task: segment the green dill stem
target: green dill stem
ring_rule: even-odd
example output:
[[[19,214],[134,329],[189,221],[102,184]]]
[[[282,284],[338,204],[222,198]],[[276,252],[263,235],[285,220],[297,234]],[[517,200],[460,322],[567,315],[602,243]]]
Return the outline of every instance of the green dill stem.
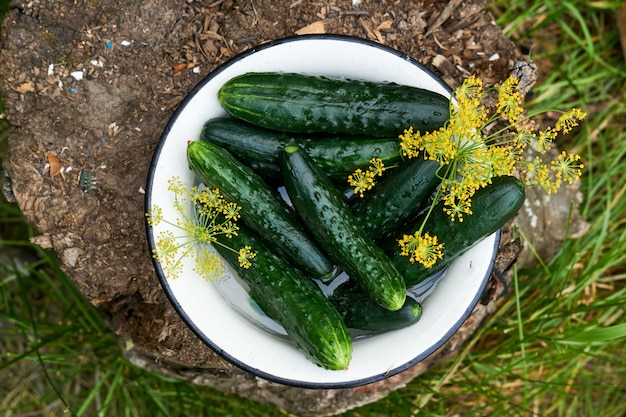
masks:
[[[438,202],[439,202],[442,194],[442,189],[439,185],[436,192],[432,202],[426,215],[425,216],[423,221],[418,231],[419,235],[421,236],[426,223]],[[452,164],[447,166],[445,174],[440,178],[444,180],[450,177],[450,175],[456,171],[456,160],[454,160]]]
[[[422,222],[418,231],[419,235],[421,236],[426,223],[434,209],[440,198],[442,192],[441,187],[438,187],[434,198],[432,203],[429,208],[429,209]]]

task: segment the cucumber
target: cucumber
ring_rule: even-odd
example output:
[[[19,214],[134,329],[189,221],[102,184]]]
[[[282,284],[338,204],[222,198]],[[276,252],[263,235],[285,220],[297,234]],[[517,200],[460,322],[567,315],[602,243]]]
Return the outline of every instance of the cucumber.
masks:
[[[416,323],[420,319],[422,312],[422,308],[420,304],[412,298],[407,296],[404,305],[398,310],[394,311],[390,311],[380,306],[376,303],[362,290],[348,281],[337,288],[329,298],[329,299],[342,317],[344,322],[348,328],[355,329],[372,333],[377,333],[404,328]]]
[[[362,198],[355,198],[351,208],[360,225],[368,235],[375,240],[397,228],[420,211],[438,185],[441,181],[437,174],[440,164],[436,161],[420,159],[408,159],[399,166],[390,171],[379,183]]]
[[[312,362],[328,370],[344,370],[348,368],[352,354],[352,342],[346,326],[338,312],[315,283],[292,268],[281,258],[276,255],[246,227],[242,226],[235,237],[227,238],[222,235],[218,237],[218,244],[214,245],[215,249],[238,274],[240,279],[248,285],[250,296],[266,314],[281,325],[299,350]],[[228,248],[237,250],[249,245],[255,254],[248,269],[239,266],[238,253]]]
[[[424,89],[396,84],[334,78],[293,73],[260,72],[239,75],[226,82],[218,92],[218,99],[221,105],[230,115],[259,126],[281,131],[304,133],[318,132],[336,134],[365,134],[369,136],[396,137],[411,125],[415,131],[433,131],[443,126],[449,117],[449,99],[443,95]]]
[[[297,146],[293,145],[285,148],[281,162],[285,188],[297,213],[303,220],[305,225],[319,244],[324,247],[329,257],[363,288],[374,301],[383,307],[392,311],[400,309],[405,302],[406,290],[403,280],[384,253],[362,230],[345,202],[342,195],[306,153]]]
[[[240,162],[224,149],[212,143],[203,141],[193,141],[188,144],[187,157],[190,169],[206,187],[219,189],[226,199],[240,205],[241,220],[270,243],[277,253],[289,260],[293,265],[315,278],[325,279],[331,276],[334,268],[333,264],[311,239],[293,215],[291,210],[275,191],[270,188],[253,170]]]
[[[393,264],[404,278],[406,286],[410,287],[422,281],[436,272],[442,269],[469,249],[475,244],[498,230],[511,220],[522,206],[525,198],[524,186],[517,178],[510,176],[493,177],[492,183],[476,191],[472,199],[472,215],[465,216],[462,222],[451,220],[443,210],[443,203],[438,203],[432,212],[425,225],[423,232],[437,237],[439,242],[445,244],[442,251],[443,257],[433,267],[427,268],[417,262],[411,263],[408,257],[400,255],[401,250],[397,242],[405,235],[413,234],[422,225],[423,215],[419,217],[383,243],[383,249],[392,260]]]
[[[303,148],[324,171],[328,175],[335,180],[345,182],[348,175],[358,168],[364,169],[374,157],[381,158],[385,166],[393,165],[401,160],[401,151],[399,138],[375,138],[359,136],[323,137],[312,135],[305,136],[280,132],[263,128],[232,118],[216,118],[206,122],[202,128],[201,139],[217,144],[251,167],[264,178],[275,178],[280,177],[279,160],[284,148],[289,145],[295,144]]]

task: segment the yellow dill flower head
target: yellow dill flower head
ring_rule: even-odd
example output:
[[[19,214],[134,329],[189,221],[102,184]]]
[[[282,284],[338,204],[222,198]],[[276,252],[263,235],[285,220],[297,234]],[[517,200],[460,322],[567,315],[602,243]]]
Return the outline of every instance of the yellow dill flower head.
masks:
[[[477,99],[470,101],[459,101],[453,112],[451,112],[451,117],[446,126],[446,130],[451,136],[462,137],[472,134],[472,132],[480,134],[488,119],[489,113],[485,106]]]
[[[239,219],[240,217],[240,207],[236,204],[232,202],[226,202],[226,203],[222,205],[221,210],[227,220],[231,220],[235,221]]]
[[[171,231],[167,230],[167,231],[160,232],[156,240],[156,248],[153,249],[153,256],[161,265],[166,275],[175,278],[179,276],[182,270],[182,265],[179,258],[177,256],[180,246],[176,243],[176,238]]]
[[[490,146],[488,149],[488,163],[491,168],[491,172],[490,176],[491,178],[499,176],[512,175],[515,170],[518,161],[523,158],[523,156],[519,148],[511,145],[506,145],[502,146]]]
[[[530,146],[532,146],[535,141],[536,135],[528,126],[520,126],[518,125],[516,130],[513,134],[513,142],[512,140],[513,145],[520,149],[525,149]]]
[[[555,173],[557,179],[570,184],[579,179],[580,179],[584,165],[578,162],[580,160],[580,156],[576,154],[572,154],[564,151],[562,151],[556,159],[551,162],[551,168]]]
[[[245,246],[239,250],[238,262],[241,267],[246,269],[251,268],[252,264],[251,260],[257,255],[253,252],[250,246]]]
[[[217,189],[200,188],[195,186],[187,189],[179,177],[172,177],[168,182],[168,190],[174,194],[173,206],[177,213],[177,219],[164,219],[162,208],[155,206],[146,214],[149,226],[156,226],[162,221],[180,230],[182,235],[176,237],[170,229],[159,232],[153,251],[153,256],[161,265],[168,278],[176,278],[182,273],[183,265],[182,260],[189,255],[195,255],[194,271],[205,279],[213,281],[224,273],[220,257],[209,248],[211,244],[217,242],[216,237],[221,234],[229,238],[237,234],[238,227],[236,222],[240,217],[240,207],[236,204],[225,200]],[[247,264],[254,256],[253,252],[248,248]]]
[[[235,222],[231,221],[224,221],[219,227],[219,231],[224,234],[227,238],[231,238],[233,236],[237,236],[237,232],[239,228]]]
[[[483,98],[483,81],[478,76],[472,75],[465,79],[461,86],[455,90],[454,97],[459,101],[472,101],[479,100]]]
[[[555,125],[555,130],[565,134],[569,133],[573,128],[579,125],[578,121],[581,121],[586,118],[586,113],[578,108],[574,108],[569,111],[561,115],[557,121]]]
[[[371,189],[374,185],[373,177],[369,171],[364,171],[358,167],[353,173],[348,176],[348,182],[350,186],[354,188],[354,193],[362,197],[364,196],[364,192]]]
[[[403,238],[398,241],[401,249],[401,255],[409,257],[410,262],[414,263],[417,262],[428,268],[432,267],[438,260],[443,258],[443,254],[442,252],[444,245],[439,243],[436,236],[431,236],[427,233],[422,235],[419,231],[411,235],[404,235]]]
[[[459,140],[449,131],[450,127],[448,126],[423,136],[423,149],[425,154],[425,158],[431,160],[439,162],[440,165],[446,165],[456,158],[459,150]]]
[[[499,114],[507,119],[511,125],[515,125],[519,119],[523,111],[522,98],[518,90],[518,78],[511,76],[501,84],[501,85],[498,89],[498,100],[496,110]]]
[[[153,206],[150,211],[150,212],[145,214],[147,219],[147,222],[149,226],[155,226],[159,224],[163,219],[163,217],[162,208],[158,206]]]
[[[409,158],[414,158],[420,155],[420,154],[424,149],[423,139],[421,134],[419,131],[415,132],[412,127],[408,127],[399,137],[400,141],[400,146],[402,150],[403,154]]]
[[[195,262],[193,270],[200,276],[206,280],[212,282],[216,280],[216,277],[222,276],[224,272],[224,268],[219,257],[205,246],[201,247],[197,247],[195,253]]]
[[[554,127],[549,127],[544,130],[539,132],[539,134],[535,137],[535,141],[534,146],[538,152],[543,153],[547,152],[551,148],[553,140],[558,136],[558,132]]]
[[[380,158],[373,158],[369,161],[370,165],[368,169],[372,174],[374,177],[377,176],[382,176],[386,168],[382,159]]]
[[[176,195],[177,196],[181,196],[186,195],[187,191],[183,183],[180,178],[181,177],[175,176],[168,180],[168,191],[170,191]]]
[[[348,176],[348,182],[350,186],[354,188],[354,193],[364,198],[364,192],[373,188],[375,184],[375,176],[382,176],[386,168],[382,159],[380,158],[371,158],[369,167],[364,171],[358,167],[353,173]]]

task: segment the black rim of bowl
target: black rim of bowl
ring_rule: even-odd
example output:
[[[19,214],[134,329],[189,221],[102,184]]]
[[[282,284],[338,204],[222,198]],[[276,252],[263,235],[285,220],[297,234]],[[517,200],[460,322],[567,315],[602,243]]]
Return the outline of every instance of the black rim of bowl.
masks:
[[[406,370],[429,356],[446,342],[461,326],[467,319],[480,299],[492,270],[500,239],[500,231],[497,231],[491,260],[487,271],[473,300],[457,322],[450,328],[448,332],[428,349],[409,361],[384,373],[376,374],[362,379],[339,382],[309,382],[279,377],[257,369],[230,355],[209,339],[205,333],[200,330],[186,313],[184,309],[179,303],[169,285],[161,266],[156,259],[151,258],[161,285],[174,308],[185,323],[202,341],[223,358],[240,368],[264,379],[285,385],[305,388],[324,389],[353,388],[382,380]],[[451,88],[430,70],[411,57],[387,46],[369,40],[344,35],[326,34],[314,35],[287,36],[252,48],[239,54],[220,65],[199,82],[182,101],[170,118],[159,140],[150,165],[146,188],[145,201],[145,213],[149,212],[151,205],[151,199],[155,170],[157,166],[164,143],[173,125],[188,103],[196,94],[201,89],[217,75],[227,68],[254,53],[281,44],[306,40],[325,40],[340,41],[361,44],[377,48],[402,58],[430,75],[443,87],[451,93]],[[156,246],[152,228],[146,221],[146,229],[149,248],[151,252]]]

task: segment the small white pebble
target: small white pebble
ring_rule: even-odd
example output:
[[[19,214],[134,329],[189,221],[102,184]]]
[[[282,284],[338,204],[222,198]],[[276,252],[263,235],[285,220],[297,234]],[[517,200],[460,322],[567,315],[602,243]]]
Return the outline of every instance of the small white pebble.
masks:
[[[78,81],[82,80],[84,76],[84,72],[81,70],[79,71],[74,71],[69,74],[74,78],[74,79]]]
[[[493,55],[489,57],[489,61],[494,61],[500,59],[500,57],[499,53],[497,53],[493,54]]]
[[[201,67],[197,66],[192,69],[193,73],[198,74],[200,73],[200,68]]]
[[[54,71],[54,64],[49,64],[47,74],[49,75],[53,75]]]
[[[128,41],[126,40],[122,40],[120,44],[123,46],[128,46],[132,44]]]
[[[138,191],[139,191],[140,194],[145,194],[145,192],[144,188],[140,186]]]

